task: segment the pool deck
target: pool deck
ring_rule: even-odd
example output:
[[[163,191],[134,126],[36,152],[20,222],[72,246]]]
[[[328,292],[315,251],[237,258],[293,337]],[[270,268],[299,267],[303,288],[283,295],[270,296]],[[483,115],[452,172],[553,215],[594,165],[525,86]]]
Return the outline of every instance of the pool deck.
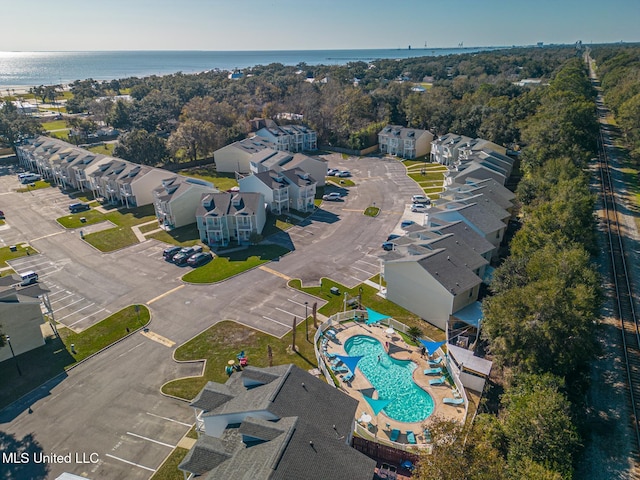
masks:
[[[388,417],[381,411],[376,418],[371,408],[362,395],[361,390],[374,389],[358,368],[354,379],[349,383],[341,382],[342,388],[351,396],[359,401],[356,420],[365,412],[372,417],[370,425],[360,424],[370,432],[371,436],[380,440],[390,442],[390,434],[392,429],[398,429],[401,433],[396,443],[407,443],[406,433],[409,429],[414,432],[418,444],[424,444],[423,430],[427,428],[431,418],[438,416],[459,421],[464,421],[464,405],[455,406],[443,404],[443,398],[455,396],[456,392],[448,382],[440,386],[430,386],[429,380],[437,379],[440,375],[432,376],[423,374],[424,370],[429,368],[427,355],[421,357],[421,348],[406,344],[400,335],[396,334],[390,336],[384,332],[387,327],[383,325],[367,325],[353,322],[336,327],[332,327],[336,332],[337,341],[329,340],[327,344],[327,352],[343,355],[347,354],[344,348],[345,341],[354,335],[366,335],[376,338],[384,345],[389,342],[391,351],[390,357],[400,360],[411,360],[418,365],[413,374],[413,378],[416,384],[432,396],[434,403],[434,409],[432,415],[424,421],[410,423],[397,421]],[[338,379],[344,375],[336,375]],[[376,393],[373,398],[378,398]]]

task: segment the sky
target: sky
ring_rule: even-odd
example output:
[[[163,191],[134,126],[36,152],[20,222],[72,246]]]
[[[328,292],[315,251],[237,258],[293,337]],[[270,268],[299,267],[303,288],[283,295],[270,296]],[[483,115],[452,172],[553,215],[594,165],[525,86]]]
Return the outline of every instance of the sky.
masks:
[[[159,50],[309,50],[425,47],[438,48],[484,46],[532,45],[538,42],[570,44],[580,40],[584,43],[640,42],[640,0],[426,0],[216,0],[110,0],[99,2],[84,0],[19,0],[3,5],[6,0],[0,3],[0,14],[3,20],[0,30],[0,51]]]

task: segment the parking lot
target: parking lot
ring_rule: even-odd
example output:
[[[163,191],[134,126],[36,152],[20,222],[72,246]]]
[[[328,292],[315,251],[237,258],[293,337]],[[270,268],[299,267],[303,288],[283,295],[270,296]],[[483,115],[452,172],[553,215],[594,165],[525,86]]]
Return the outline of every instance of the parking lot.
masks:
[[[137,333],[67,373],[68,377],[16,412],[9,422],[1,424],[4,430],[19,437],[33,432],[44,450],[100,452],[100,463],[84,466],[53,465],[50,474],[59,474],[63,469],[92,478],[120,478],[147,479],[193,423],[192,411],[181,402],[161,396],[157,391],[164,382],[183,375],[198,375],[192,364],[183,365],[172,361],[172,352],[181,344],[220,321],[233,320],[278,337],[290,332],[294,316],[300,323],[318,299],[286,287],[289,278],[300,278],[305,285],[317,285],[321,277],[328,277],[351,287],[379,273],[380,245],[399,223],[409,198],[421,190],[411,181],[405,183],[403,166],[397,162],[375,159],[342,160],[338,155],[335,166],[352,171],[355,187],[350,187],[343,202],[326,202],[312,217],[286,232],[278,240],[291,245],[293,252],[279,259],[216,285],[186,285],[179,278],[188,270],[163,261],[164,243],[150,240],[107,254],[98,252],[81,239],[78,232],[64,230],[54,219],[68,213],[67,205],[75,201],[54,188],[21,194],[9,193],[16,178],[0,177],[0,208],[6,211],[9,228],[0,231],[0,239],[8,243],[30,242],[40,253],[12,261],[17,271],[36,270],[41,276],[43,286],[49,288],[55,319],[75,329],[83,329],[125,306],[136,303],[149,305],[152,315],[149,331],[170,341],[164,342]],[[363,209],[374,204],[382,209],[378,217],[363,216]]]

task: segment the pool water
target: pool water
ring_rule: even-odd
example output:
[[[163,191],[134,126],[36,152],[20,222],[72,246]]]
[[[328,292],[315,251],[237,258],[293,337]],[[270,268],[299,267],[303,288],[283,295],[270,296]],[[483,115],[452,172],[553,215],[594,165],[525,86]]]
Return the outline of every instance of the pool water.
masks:
[[[394,359],[387,354],[383,346],[377,339],[364,335],[356,335],[346,341],[344,347],[349,356],[364,356],[358,363],[358,367],[378,393],[378,399],[394,399],[384,410],[385,414],[392,419],[403,422],[419,422],[433,414],[434,404],[432,397],[413,382],[412,374],[417,365],[413,362]]]

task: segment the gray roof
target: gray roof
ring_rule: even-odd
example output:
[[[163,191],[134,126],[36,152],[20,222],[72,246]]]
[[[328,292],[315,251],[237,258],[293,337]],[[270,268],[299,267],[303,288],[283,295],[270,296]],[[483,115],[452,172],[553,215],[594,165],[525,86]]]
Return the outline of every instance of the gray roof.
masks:
[[[506,178],[503,174],[482,164],[475,161],[465,164],[465,168],[462,171],[453,169],[448,170],[445,175],[453,177],[458,184],[461,180],[471,177],[481,179],[491,178],[504,185]]]
[[[302,187],[314,184],[316,181],[307,173],[303,170],[299,168],[295,168],[293,169],[285,170],[281,172],[283,176],[287,178],[290,184],[293,184]]]
[[[464,180],[466,184],[479,186],[486,186],[499,195],[503,197],[508,200],[513,201],[516,197],[515,193],[507,188],[502,184],[491,178],[483,179],[477,179],[473,177],[468,177]]]
[[[506,210],[513,207],[512,199],[507,198],[498,190],[487,184],[476,185],[470,184],[459,184],[455,183],[446,187],[446,190],[439,195],[441,199],[455,200],[461,198],[467,198],[479,194],[485,195],[502,208]],[[493,184],[502,188],[508,191],[506,188],[500,185],[492,179],[489,179]]]
[[[462,221],[459,221],[445,225],[441,227],[436,227],[435,229],[443,234],[453,233],[456,237],[461,239],[473,250],[479,254],[483,255],[495,249],[496,247]]]
[[[199,179],[173,174],[176,176],[162,180],[161,185],[153,190],[154,199],[155,198],[165,201],[169,201],[173,198],[177,198],[185,192],[194,187],[203,187],[208,189],[212,193],[219,191],[210,183]]]
[[[259,193],[247,192],[221,192],[215,193],[203,194],[200,203],[195,213],[196,217],[213,216],[224,216],[240,214],[244,214],[255,215],[261,208],[264,209],[263,195]]]
[[[209,381],[205,386],[189,405],[191,406],[206,411],[212,410],[216,408],[231,399],[233,395],[229,388],[225,385]]]
[[[256,135],[251,138],[240,140],[229,145],[239,149],[251,154],[261,151],[268,148],[272,150],[275,146],[272,142],[262,137]]]
[[[230,454],[226,452],[225,446],[220,439],[213,437],[204,435],[199,438],[179,466],[180,469],[200,475],[202,475],[212,470],[230,457]]]
[[[390,137],[395,137],[403,139],[418,138],[426,133],[430,133],[429,131],[422,129],[409,128],[397,125],[387,125],[377,134],[380,135]]]
[[[431,249],[445,248],[448,254],[457,259],[469,269],[474,270],[488,264],[489,262],[477,252],[472,249],[464,240],[464,239],[453,234],[447,234],[428,242],[427,244]]]
[[[421,257],[407,257],[399,260],[395,260],[390,263],[415,261],[448,291],[455,295],[465,292],[482,283],[482,280],[476,275],[460,260],[445,249],[441,248],[433,251],[428,254]]]
[[[257,178],[272,190],[276,190],[280,189],[287,188],[287,183],[284,179],[283,175],[273,170],[269,170],[269,171],[253,174]]]
[[[495,216],[501,220],[504,221],[510,218],[511,214],[487,196],[486,196],[481,193],[474,195],[463,196],[461,195],[457,196],[455,200],[450,200],[446,198],[436,200],[434,204],[437,207],[441,207],[445,208],[449,205],[470,205],[475,203],[480,205],[485,209],[491,212]]]
[[[185,458],[180,468],[189,472],[206,470],[206,479],[271,480],[288,480],[292,479],[321,480],[328,478],[340,480],[372,480],[375,462],[349,446],[346,442],[352,431],[358,401],[293,365],[263,368],[248,367],[239,374],[233,374],[225,384],[233,398],[209,412],[204,417],[230,413],[248,413],[266,410],[276,419],[271,421],[251,415],[244,417],[240,424],[228,425],[218,442],[209,442],[207,449],[202,449],[203,456],[210,450],[213,458],[208,465],[194,454]]]
[[[479,203],[475,203],[468,205],[461,205],[456,208],[440,209],[434,207],[429,210],[430,221],[437,218],[440,213],[446,214],[450,212],[457,212],[466,219],[473,225],[484,233],[485,235],[499,230],[506,227],[505,223],[501,221],[498,217]]]

